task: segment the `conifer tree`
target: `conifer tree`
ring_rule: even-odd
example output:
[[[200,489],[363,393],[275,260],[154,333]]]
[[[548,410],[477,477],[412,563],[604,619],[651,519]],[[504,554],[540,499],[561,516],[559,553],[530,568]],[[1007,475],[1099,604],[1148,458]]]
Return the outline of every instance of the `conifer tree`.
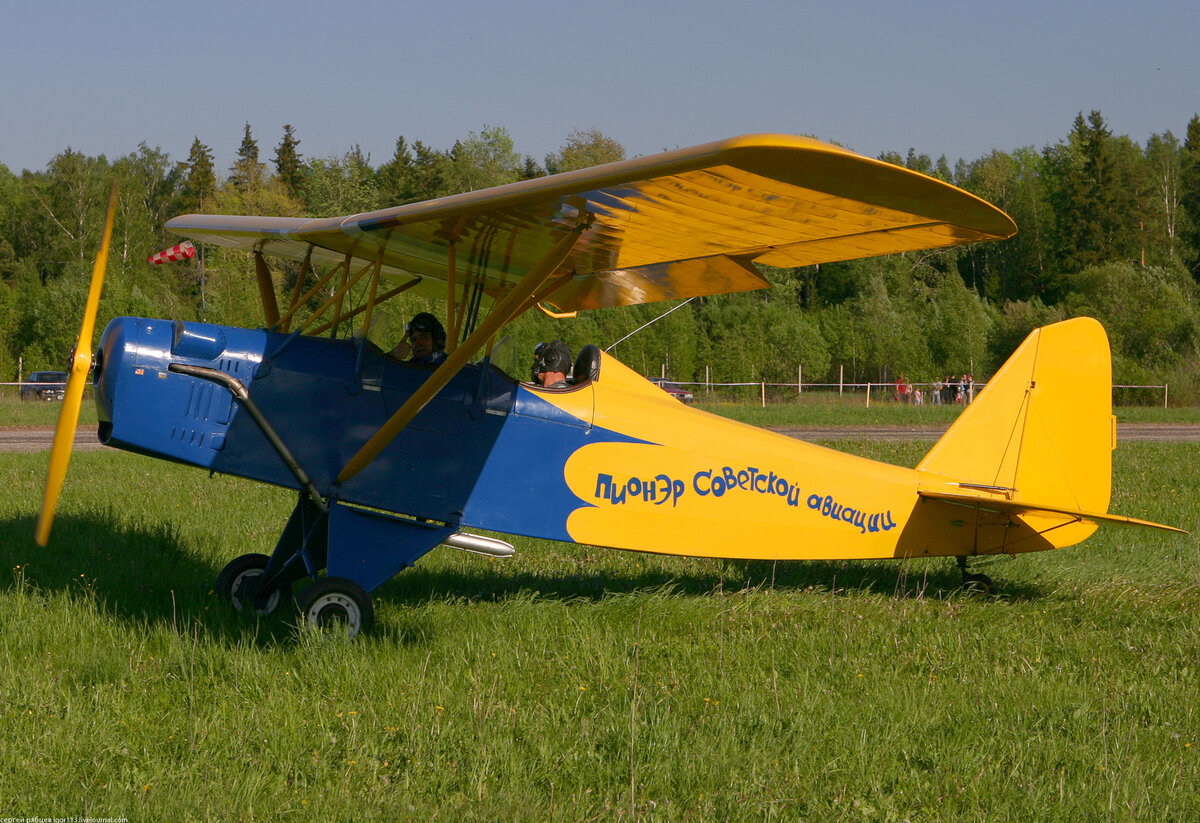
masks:
[[[257,142],[253,139],[250,125],[247,121],[244,128],[244,136],[237,153],[237,159],[230,170],[230,183],[241,192],[260,184],[262,176],[262,167],[260,163]]]
[[[1048,150],[1051,167],[1054,173],[1054,203],[1059,218],[1058,233],[1059,244],[1058,260],[1061,271],[1068,274],[1107,260],[1117,247],[1123,216],[1121,198],[1116,186],[1118,177],[1116,159],[1111,145],[1112,135],[1099,111],[1093,110],[1086,119],[1080,112],[1076,118],[1066,144]]]
[[[181,211],[192,212],[203,212],[209,198],[213,195],[216,185],[212,150],[202,143],[197,136],[194,140],[187,160],[185,164],[186,170],[181,188]]]
[[[1180,232],[1185,248],[1181,249],[1183,257],[1194,277],[1200,280],[1200,115],[1196,115],[1188,122],[1185,140],[1183,144],[1180,168],[1180,203],[1185,214],[1184,226]]]
[[[276,150],[274,161],[278,178],[288,190],[293,197],[300,198],[303,182],[303,168],[302,159],[297,149],[301,141],[295,137],[293,126],[289,124],[284,124],[284,135]],[[249,134],[247,125],[247,138]]]
[[[381,165],[377,171],[377,181],[380,199],[385,207],[399,205],[410,202],[414,199],[414,187],[415,173],[413,156],[404,137],[400,135],[396,141],[394,153],[389,161]]]

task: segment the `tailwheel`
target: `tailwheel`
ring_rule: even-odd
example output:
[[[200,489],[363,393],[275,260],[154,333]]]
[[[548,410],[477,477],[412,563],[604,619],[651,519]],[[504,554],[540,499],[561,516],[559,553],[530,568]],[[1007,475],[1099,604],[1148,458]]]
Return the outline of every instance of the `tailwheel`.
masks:
[[[968,573],[963,576],[963,589],[969,592],[985,596],[989,596],[994,594],[996,590],[995,584],[989,576],[977,573]]]
[[[216,591],[219,596],[231,604],[236,611],[243,612],[251,610],[260,615],[266,615],[275,611],[281,599],[281,590],[277,588],[260,605],[256,605],[255,601],[261,579],[269,560],[266,555],[255,553],[239,556],[226,565],[217,578]]]
[[[370,597],[362,587],[350,580],[338,577],[326,577],[304,590],[297,599],[297,603],[301,624],[322,631],[347,633],[350,639],[354,639],[360,632],[369,630],[374,620],[374,612]]]
[[[957,562],[962,574],[962,589],[967,592],[984,596],[990,596],[995,594],[997,588],[993,580],[985,574],[968,572],[966,556],[958,556]]]

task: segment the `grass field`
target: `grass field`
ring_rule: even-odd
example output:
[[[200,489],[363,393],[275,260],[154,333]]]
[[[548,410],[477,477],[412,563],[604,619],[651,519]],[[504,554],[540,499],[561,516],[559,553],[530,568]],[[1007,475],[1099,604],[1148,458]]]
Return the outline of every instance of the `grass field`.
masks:
[[[954,405],[912,405],[889,402],[873,403],[869,408],[858,401],[844,400],[840,402],[830,397],[816,397],[799,402],[768,403],[765,407],[754,403],[715,403],[697,402],[697,408],[760,426],[828,426],[849,425],[944,426],[952,423],[965,407]],[[1200,423],[1200,407],[1129,406],[1113,409],[1120,423]]]
[[[0,392],[0,426],[16,427],[21,426],[54,426],[57,422],[62,403],[55,401],[21,401],[15,391]],[[86,388],[84,399],[80,412],[80,423],[94,425],[97,420],[95,404],[92,398],[91,388]]]
[[[959,592],[953,561],[765,564],[688,560],[518,539],[516,558],[496,562],[441,548],[375,593],[377,628],[355,643],[297,632],[284,618],[239,618],[216,602],[211,583],[226,561],[245,551],[269,551],[293,501],[286,492],[122,453],[77,453],[49,549],[37,549],[31,538],[46,456],[0,454],[0,817],[120,817],[141,820],[987,820],[1200,820],[1200,553],[1196,539],[1114,528],[1071,550],[975,563],[1003,587],[999,598],[977,599]],[[1198,530],[1200,445],[1134,443],[1117,450],[1113,510]],[[928,444],[845,442],[838,447],[912,466]]]

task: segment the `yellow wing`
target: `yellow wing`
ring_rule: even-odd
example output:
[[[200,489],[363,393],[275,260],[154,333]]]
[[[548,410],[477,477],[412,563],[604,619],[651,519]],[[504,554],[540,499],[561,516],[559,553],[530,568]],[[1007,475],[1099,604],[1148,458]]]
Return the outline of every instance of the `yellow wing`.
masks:
[[[186,215],[169,221],[167,228],[196,240],[298,260],[310,254],[314,263],[339,264],[348,256],[364,263],[382,260],[382,274],[396,278],[421,278],[416,292],[445,299],[448,279],[456,277],[456,293],[468,282],[482,283],[486,295],[498,300],[585,217],[588,226],[554,274],[556,286],[549,300],[563,312],[750,290],[768,286],[749,263],[789,267],[1004,238],[1016,232],[1015,224],[1002,211],[964,191],[923,175],[811,139],[777,135],[750,135],[617,163],[353,216],[321,219]]]

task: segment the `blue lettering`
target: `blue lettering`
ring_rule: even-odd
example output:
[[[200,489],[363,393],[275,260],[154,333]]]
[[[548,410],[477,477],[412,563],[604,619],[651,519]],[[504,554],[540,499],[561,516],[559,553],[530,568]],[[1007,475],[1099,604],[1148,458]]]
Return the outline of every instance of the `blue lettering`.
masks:
[[[758,480],[768,481],[768,476],[759,474],[757,468],[753,468],[750,470],[752,473],[752,484],[753,490],[759,493],[766,493],[769,489],[769,483],[766,484],[766,488],[760,487]]]
[[[723,470],[723,477],[726,489],[731,489],[737,485],[737,475],[731,467],[726,466]]]
[[[660,495],[661,499],[656,501],[655,505],[663,505],[668,499],[672,485],[671,479],[666,474],[660,474],[654,479],[658,482],[662,484]],[[682,481],[677,481],[682,487]],[[654,499],[653,494],[650,499]]]

